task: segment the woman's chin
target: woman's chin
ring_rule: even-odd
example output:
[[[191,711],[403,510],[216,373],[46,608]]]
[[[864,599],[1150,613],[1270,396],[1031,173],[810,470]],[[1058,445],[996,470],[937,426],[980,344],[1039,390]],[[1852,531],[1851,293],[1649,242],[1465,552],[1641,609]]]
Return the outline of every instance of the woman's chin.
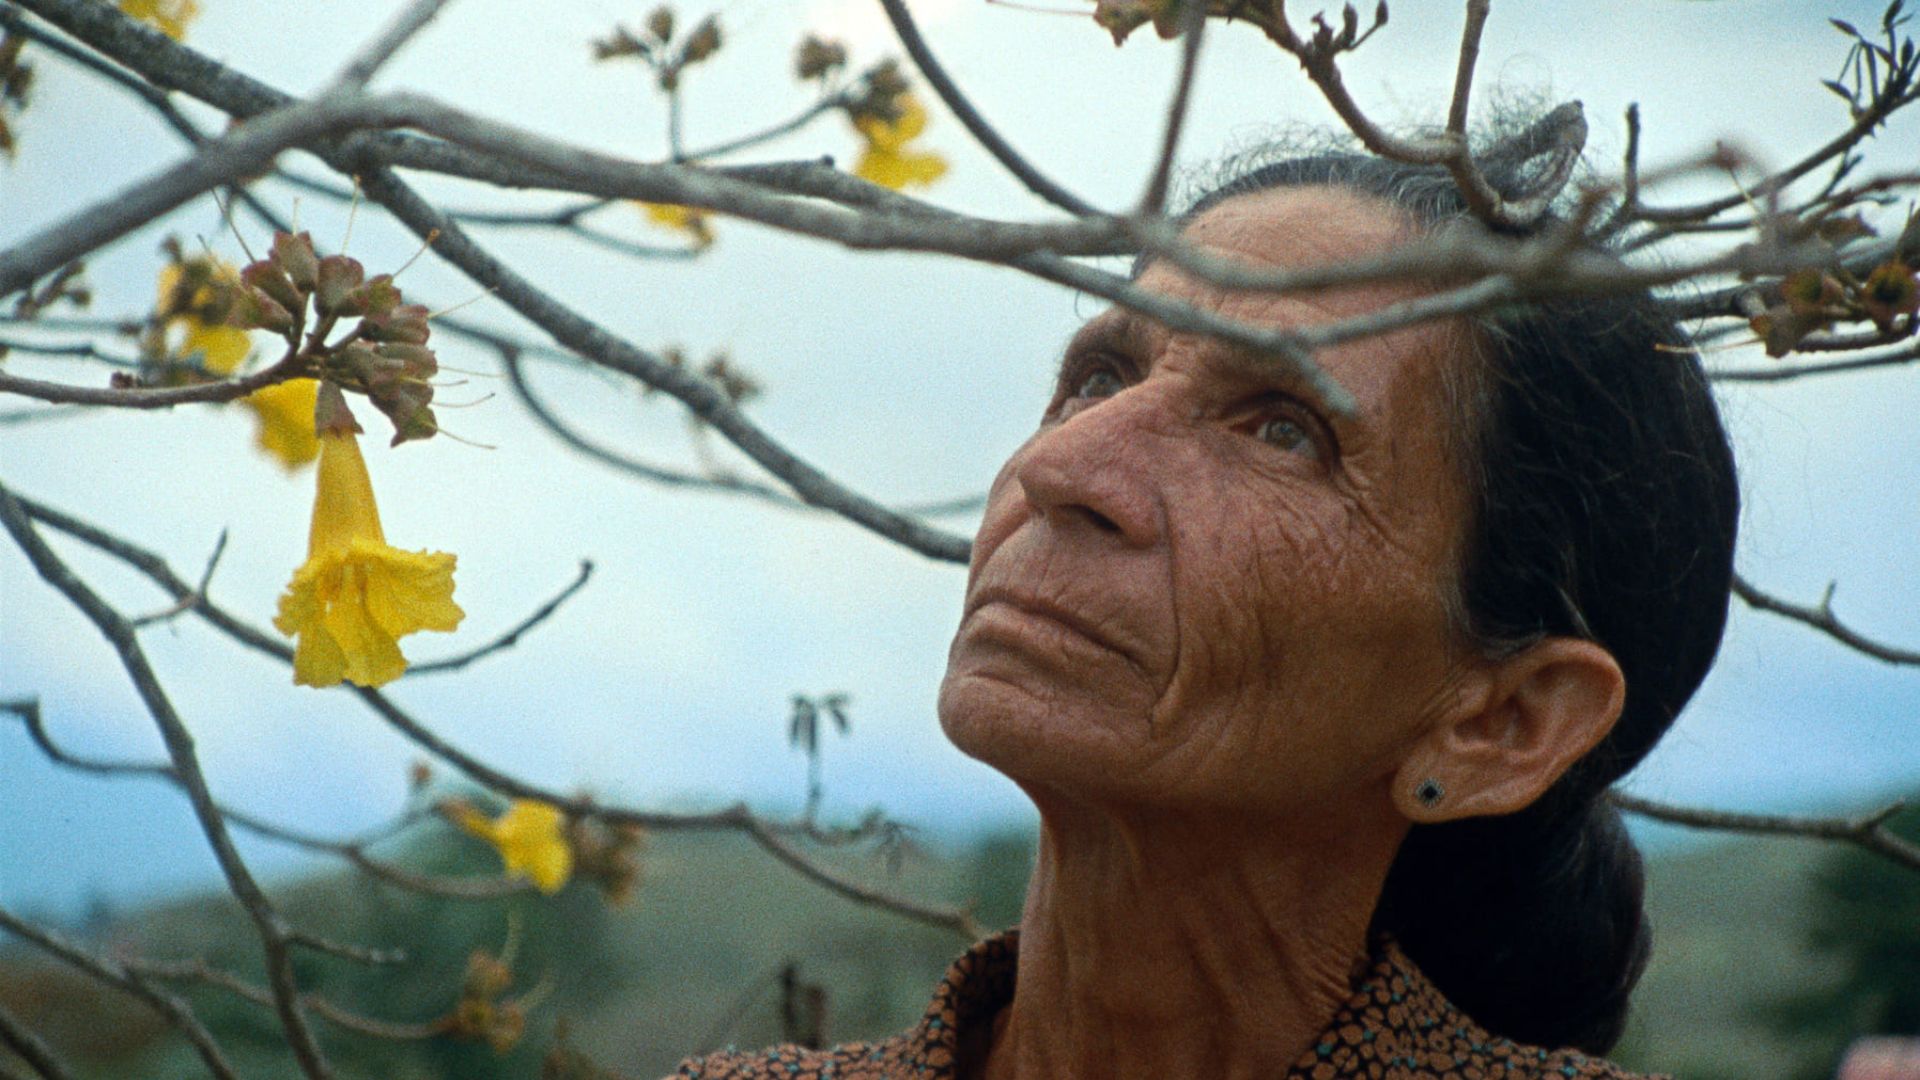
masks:
[[[939,692],[938,711],[943,731],[960,751],[993,767],[1024,786],[1036,784],[1103,787],[1134,770],[1129,767],[1150,754],[1147,709],[1118,711],[1108,702],[1097,701],[994,666],[952,663]]]

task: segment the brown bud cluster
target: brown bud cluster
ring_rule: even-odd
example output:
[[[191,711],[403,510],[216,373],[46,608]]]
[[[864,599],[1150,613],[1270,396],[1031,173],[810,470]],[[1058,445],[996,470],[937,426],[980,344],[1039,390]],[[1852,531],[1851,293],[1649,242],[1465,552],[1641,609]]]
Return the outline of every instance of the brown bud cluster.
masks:
[[[647,842],[647,832],[635,824],[609,824],[595,817],[570,818],[567,825],[567,841],[574,853],[574,874],[576,878],[593,882],[600,888],[609,906],[618,907],[628,903],[636,893],[642,878],[641,854]]]
[[[439,430],[431,405],[434,392],[432,380],[438,373],[437,357],[427,345],[430,335],[427,309],[407,302],[390,274],[367,275],[360,261],[344,255],[318,256],[309,234],[277,232],[267,257],[245,267],[225,318],[235,325],[277,333],[298,349],[312,319],[312,330],[304,350],[316,374],[339,387],[366,395],[395,427],[393,444],[432,437]],[[352,318],[360,320],[346,336],[329,345],[324,339],[339,321]]]
[[[1877,266],[1861,280],[1843,268],[1801,270],[1785,277],[1778,286],[1779,300],[1749,319],[1751,329],[1762,340],[1769,356],[1779,358],[1799,349],[1807,336],[1830,329],[1838,322],[1869,320],[1881,336],[1890,341],[1912,335],[1920,310],[1920,281],[1914,267],[1897,258]]]
[[[857,91],[848,98],[847,111],[851,118],[871,117],[890,124],[899,120],[904,108],[900,100],[910,90],[911,85],[895,60],[888,59],[873,66],[864,73]]]
[[[795,73],[797,78],[803,81],[824,79],[843,68],[849,60],[846,45],[838,41],[823,39],[810,34],[802,40],[795,53]]]
[[[9,32],[0,38],[0,153],[11,159],[17,147],[10,121],[12,117],[16,117],[27,105],[34,75],[33,68],[19,60],[26,40]]]
[[[526,999],[513,1000],[502,998],[513,982],[513,974],[507,963],[483,950],[476,950],[470,957],[459,1000],[445,1022],[447,1033],[455,1037],[487,1042],[496,1053],[504,1054],[512,1049],[526,1032]]]
[[[723,41],[717,15],[707,15],[676,41],[677,18],[671,6],[662,5],[650,13],[639,33],[617,24],[607,37],[592,42],[593,57],[598,61],[628,58],[638,59],[654,70],[659,87],[668,93],[677,90],[682,72],[688,67],[709,59],[721,49]]]

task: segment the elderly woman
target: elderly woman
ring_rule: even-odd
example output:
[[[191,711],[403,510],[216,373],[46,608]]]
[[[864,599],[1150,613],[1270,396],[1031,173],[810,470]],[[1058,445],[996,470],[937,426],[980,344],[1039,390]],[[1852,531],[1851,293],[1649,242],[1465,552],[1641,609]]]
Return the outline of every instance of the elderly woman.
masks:
[[[1040,425],[993,482],[939,704],[944,730],[960,748],[1014,778],[1040,810],[1040,844],[1020,928],[980,943],[953,966],[919,1027],[881,1043],[717,1055],[684,1063],[681,1076],[894,1078],[1623,1077],[1599,1056],[1616,1042],[1648,950],[1639,858],[1602,793],[1647,753],[1707,672],[1725,622],[1737,504],[1731,456],[1704,378],[1682,335],[1642,295],[1531,306],[1478,322],[1429,323],[1325,350],[1318,360],[1359,402],[1351,417],[1320,409],[1285,370],[1213,337],[1176,332],[1120,308],[1095,317],[1071,341]],[[1257,168],[1201,198],[1185,219],[1189,241],[1252,264],[1293,267],[1378,254],[1466,213],[1445,175],[1336,153]],[[1286,329],[1361,315],[1421,295],[1417,285],[1376,285],[1285,296],[1214,289],[1162,262],[1145,263],[1138,284],[1248,323]]]

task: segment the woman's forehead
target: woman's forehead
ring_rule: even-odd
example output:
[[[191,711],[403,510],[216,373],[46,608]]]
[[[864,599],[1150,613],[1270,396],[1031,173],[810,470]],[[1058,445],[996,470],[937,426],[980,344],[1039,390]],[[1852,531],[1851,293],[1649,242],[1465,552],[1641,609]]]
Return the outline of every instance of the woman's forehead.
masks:
[[[1268,189],[1230,198],[1200,213],[1183,231],[1188,241],[1260,264],[1293,267],[1310,266],[1378,254],[1413,237],[1417,227],[1406,213],[1378,197],[1335,186],[1314,185]]]

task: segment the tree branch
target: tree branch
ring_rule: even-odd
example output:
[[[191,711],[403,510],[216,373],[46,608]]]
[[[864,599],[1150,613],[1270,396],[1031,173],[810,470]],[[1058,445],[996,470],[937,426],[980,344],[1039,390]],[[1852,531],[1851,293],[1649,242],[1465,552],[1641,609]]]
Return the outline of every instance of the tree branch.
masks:
[[[0,906],[0,930],[5,930],[80,971],[139,1000],[186,1037],[215,1080],[240,1080],[216,1041],[183,1000],[163,989],[150,985],[144,978],[113,961],[96,955],[68,941],[55,931],[33,925]]]
[[[1920,665],[1920,652],[1894,647],[1865,637],[1845,625],[1835,616],[1831,605],[1834,589],[1831,584],[1817,606],[1800,605],[1780,599],[1764,592],[1736,573],[1733,578],[1733,593],[1750,606],[1801,622],[1822,632],[1861,653],[1889,663],[1901,665]]]
[[[1905,808],[1902,802],[1853,818],[1825,818],[1741,813],[1678,807],[1614,791],[1608,796],[1621,810],[1668,823],[1693,828],[1765,835],[1796,836],[1850,843],[1920,872],[1920,846],[1904,839],[1884,828],[1884,823]]]
[[[980,145],[1037,196],[1079,217],[1099,217],[1100,211],[1046,177],[1013,148],[979,113],[932,54],[903,0],[879,0],[896,35],[930,86]]]
[[[51,1048],[32,1031],[4,1008],[0,1006],[0,1047],[18,1056],[44,1080],[75,1080],[74,1076],[55,1055]]]
[[[80,610],[114,649],[158,727],[176,776],[187,797],[234,896],[248,913],[260,938],[279,1019],[297,1063],[311,1080],[328,1080],[332,1073],[302,1012],[282,921],[234,847],[199,766],[192,737],[165,694],[140,647],[133,626],[81,581],[40,537],[26,513],[4,486],[0,486],[0,521],[23,550],[41,576]]]
[[[706,814],[656,813],[603,805],[533,785],[473,757],[429,730],[376,689],[349,687],[368,707],[409,740],[487,788],[509,796],[547,802],[576,817],[596,817],[614,824],[631,824],[654,830],[704,830],[750,832],[756,828],[774,836],[795,835],[825,843],[856,842],[883,831],[884,821],[873,817],[847,830],[822,830],[809,820],[791,824],[765,821],[741,803]],[[179,598],[191,589],[160,557],[86,523],[0,489],[0,497],[11,499],[21,512],[124,561]],[[192,609],[238,642],[290,664],[292,651],[279,640],[245,624],[201,596]],[[966,935],[971,924],[964,910],[923,906],[889,895],[884,909]],[[781,859],[806,861],[812,867],[807,877],[861,904],[871,903],[870,896],[888,896],[850,881],[805,859],[796,849],[788,848]],[[293,834],[289,830],[274,829],[281,839]]]
[[[1161,146],[1137,211],[1137,216],[1160,215],[1164,209],[1175,155],[1190,105],[1190,95],[1204,36],[1207,7],[1204,2],[1187,3],[1181,14],[1182,53],[1175,88],[1168,106]]]

